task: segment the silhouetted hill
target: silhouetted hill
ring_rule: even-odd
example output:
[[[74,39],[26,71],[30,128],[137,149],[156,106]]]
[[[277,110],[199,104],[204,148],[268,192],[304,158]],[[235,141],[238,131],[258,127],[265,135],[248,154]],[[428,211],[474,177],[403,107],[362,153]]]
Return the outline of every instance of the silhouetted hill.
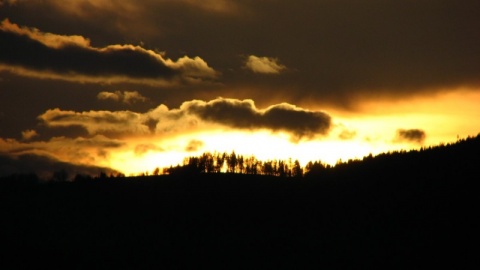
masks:
[[[384,154],[338,165],[332,168],[317,166],[301,178],[268,176],[247,174],[201,173],[143,177],[87,178],[72,182],[54,182],[41,184],[25,181],[17,188],[12,188],[12,179],[2,179],[2,185],[10,187],[0,193],[2,219],[0,233],[3,248],[7,249],[0,264],[14,264],[18,266],[66,266],[73,269],[122,267],[135,268],[203,268],[217,266],[228,268],[322,268],[335,269],[377,267],[392,269],[446,267],[463,268],[476,258],[476,217],[478,210],[478,179],[480,159],[480,135],[451,144],[415,151]]]
[[[7,178],[12,175],[35,174],[39,177],[44,179],[55,178],[55,173],[61,172],[64,174],[65,180],[72,178],[77,174],[86,174],[95,175],[101,172],[110,174],[113,173],[117,174],[118,172],[109,168],[104,167],[81,165],[77,165],[60,161],[50,157],[32,154],[25,154],[19,155],[14,158],[0,153],[0,178]]]

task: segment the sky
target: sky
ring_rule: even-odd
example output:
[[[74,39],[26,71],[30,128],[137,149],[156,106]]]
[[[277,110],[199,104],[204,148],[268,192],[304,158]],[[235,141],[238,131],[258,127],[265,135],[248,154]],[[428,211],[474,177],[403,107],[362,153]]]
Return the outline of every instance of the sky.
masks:
[[[30,171],[41,175],[66,166],[69,173],[96,173],[100,170],[132,175],[181,163],[185,157],[198,155],[204,152],[232,152],[261,159],[297,159],[304,165],[309,161],[321,161],[329,164],[383,152],[416,149],[450,142],[480,133],[480,2],[476,0],[414,0],[394,1],[372,0],[173,0],[0,0],[0,161],[0,175]]]

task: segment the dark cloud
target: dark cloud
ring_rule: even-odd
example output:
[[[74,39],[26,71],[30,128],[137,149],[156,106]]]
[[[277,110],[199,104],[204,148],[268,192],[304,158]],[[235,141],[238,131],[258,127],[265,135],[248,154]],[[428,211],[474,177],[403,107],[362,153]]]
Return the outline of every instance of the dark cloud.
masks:
[[[312,137],[316,135],[325,135],[329,130],[331,126],[331,119],[329,115],[323,112],[315,111],[308,111],[286,103],[271,106],[264,110],[257,109],[252,100],[244,100],[224,99],[220,98],[209,102],[194,102],[185,103],[181,106],[189,113],[194,114],[204,120],[236,128],[245,129],[269,129],[275,131],[286,131],[292,133],[298,139],[305,137]]]
[[[426,137],[426,132],[420,129],[400,129],[398,130],[397,131],[397,139],[401,141],[406,141],[418,143],[423,143]]]
[[[109,174],[113,173],[116,174],[119,172],[109,168],[96,166],[78,165],[66,162],[63,162],[50,157],[31,154],[26,154],[13,157],[0,154],[0,177],[15,174],[35,173],[40,177],[46,179],[50,179],[54,173],[62,170],[66,172],[69,179],[72,179],[76,174],[96,176],[103,172]]]
[[[91,42],[99,48],[122,42],[132,44],[143,42],[142,47],[155,48],[166,51],[176,58],[186,54],[199,55],[223,74],[221,80],[225,87],[207,88],[184,89],[161,94],[178,103],[195,97],[207,100],[220,96],[228,96],[234,98],[252,98],[259,104],[272,104],[272,98],[281,98],[286,102],[298,104],[303,101],[344,106],[357,102],[359,98],[398,97],[408,98],[416,94],[424,94],[463,86],[478,87],[480,83],[480,38],[477,31],[480,14],[480,2],[476,0],[416,1],[386,1],[376,0],[354,1],[309,0],[287,1],[160,1],[146,0],[140,1],[126,0],[113,4],[106,1],[72,1],[70,5],[55,1],[39,1],[18,1],[16,5],[0,11],[0,17],[7,17],[20,24],[35,27],[56,33],[72,33],[92,38]],[[276,76],[256,76],[244,68],[247,55],[268,56],[279,59],[289,70]],[[152,75],[151,70],[144,73]]]
[[[0,63],[4,65],[0,68],[18,74],[43,78],[53,78],[67,80],[95,82],[130,82],[155,84],[178,79],[214,78],[217,74],[200,57],[193,58],[183,57],[175,62],[153,51],[145,49],[139,46],[127,45],[111,45],[101,48],[90,47],[89,40],[79,36],[64,36],[41,32],[27,28],[23,28],[4,19],[0,28],[0,50],[3,52],[0,57]]]

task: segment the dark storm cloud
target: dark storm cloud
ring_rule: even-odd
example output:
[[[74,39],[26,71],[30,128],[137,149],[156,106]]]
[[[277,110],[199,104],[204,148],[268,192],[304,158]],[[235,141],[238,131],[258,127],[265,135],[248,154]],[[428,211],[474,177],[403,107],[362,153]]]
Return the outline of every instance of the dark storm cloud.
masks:
[[[16,5],[0,11],[0,16],[10,17],[12,21],[60,33],[74,33],[89,37],[97,44],[114,44],[125,40],[145,43],[147,47],[164,49],[171,55],[181,55],[185,53],[200,55],[223,74],[222,81],[228,88],[199,89],[203,94],[200,98],[208,100],[220,95],[236,98],[254,98],[258,104],[271,104],[273,97],[292,103],[302,100],[320,103],[333,102],[337,105],[346,106],[348,102],[357,102],[359,97],[409,97],[455,87],[478,87],[480,83],[480,38],[478,34],[480,11],[480,2],[476,0],[456,0],[394,1],[372,0],[356,1],[344,0],[252,1],[248,0],[230,1],[179,1],[127,0],[115,2],[105,1],[71,1],[70,6],[58,1],[39,1],[17,1]],[[267,56],[280,61],[289,70],[275,76],[256,76],[244,68],[245,64],[244,57],[250,55]],[[192,91],[188,90],[171,93],[170,99],[192,100]]]
[[[274,105],[264,110],[257,109],[252,100],[240,100],[220,98],[209,102],[194,101],[183,104],[181,108],[189,113],[196,115],[203,120],[221,124],[235,128],[246,129],[260,129],[264,128],[276,131],[286,131],[294,134],[297,138],[308,137],[312,137],[316,135],[325,135],[329,130],[331,126],[331,119],[329,115],[323,112],[317,111],[308,111],[286,103]]]
[[[418,143],[423,143],[426,137],[426,132],[420,129],[400,129],[398,130],[397,131],[397,139],[402,141],[406,141]]]
[[[13,24],[4,19],[0,28],[0,64],[3,64],[3,68],[15,73],[39,77],[46,77],[69,80],[102,82],[101,80],[117,82],[132,82],[146,83],[154,84],[155,81],[170,81],[176,78],[196,79],[201,78],[214,78],[217,74],[198,56],[193,59],[184,56],[175,62],[168,59],[164,59],[162,55],[150,50],[145,49],[139,46],[127,45],[111,45],[101,48],[90,47],[90,41],[80,36],[64,36],[41,32],[35,29],[30,29]]]

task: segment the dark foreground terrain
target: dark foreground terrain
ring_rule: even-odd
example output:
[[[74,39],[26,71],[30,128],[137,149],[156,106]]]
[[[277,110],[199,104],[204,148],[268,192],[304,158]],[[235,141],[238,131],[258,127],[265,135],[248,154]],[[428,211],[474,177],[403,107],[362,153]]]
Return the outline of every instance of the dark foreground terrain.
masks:
[[[58,266],[76,269],[106,269],[115,267],[140,268],[203,268],[218,266],[226,268],[319,268],[336,269],[374,267],[409,269],[423,269],[441,266],[457,269],[466,268],[467,264],[476,262],[478,238],[475,220],[478,216],[478,175],[480,156],[479,137],[452,145],[418,152],[387,155],[319,171],[297,179],[252,175],[226,174],[209,174],[103,179],[85,181],[39,184],[22,181],[3,180],[0,193],[1,226],[0,233],[2,251],[0,263],[3,269],[46,266],[53,267]]]

